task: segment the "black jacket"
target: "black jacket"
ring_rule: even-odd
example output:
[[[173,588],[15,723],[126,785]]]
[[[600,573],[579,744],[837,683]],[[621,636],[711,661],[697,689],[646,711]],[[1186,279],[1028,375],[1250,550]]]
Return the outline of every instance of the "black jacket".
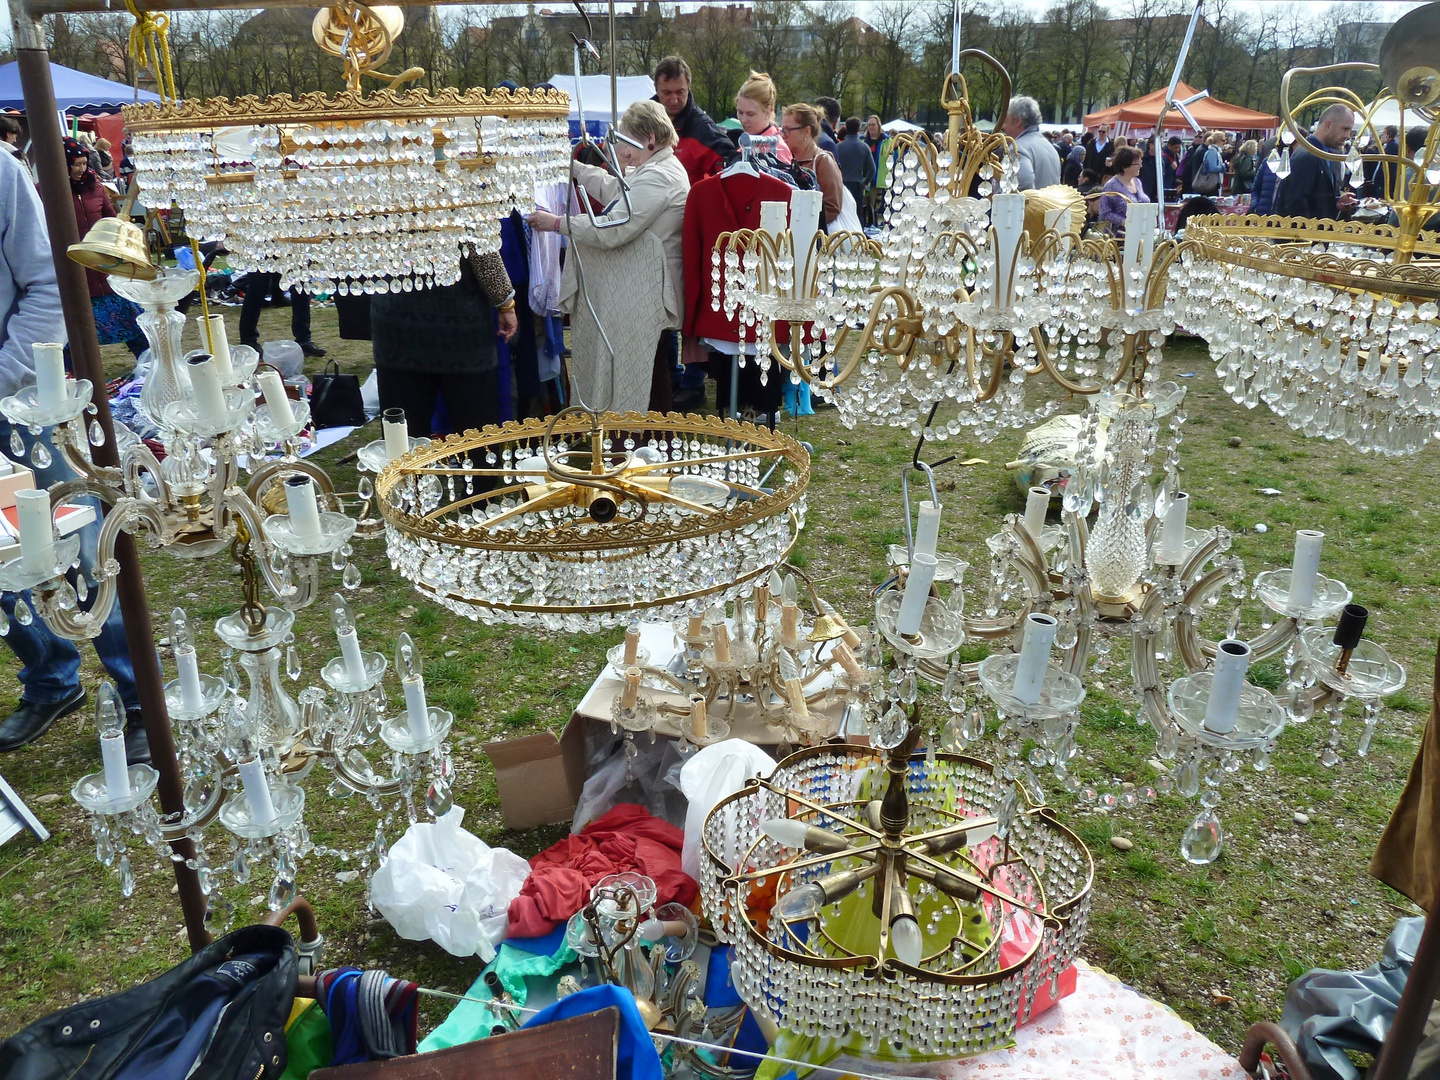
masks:
[[[168,1044],[199,1028],[201,1056],[192,1076],[206,1080],[279,1080],[288,1060],[284,1027],[292,1008],[297,979],[297,955],[290,933],[280,928],[257,924],[228,934],[154,980],[116,994],[84,1002],[42,1018],[0,1044],[0,1080],[108,1080],[123,1071],[166,1080],[177,1070],[183,1079],[182,1062],[164,1057]],[[219,1021],[197,1022],[201,1001],[217,1002],[225,1003]]]
[[[1323,159],[1309,152],[1308,148],[1299,147],[1292,152],[1290,173],[1279,183],[1270,212],[1282,216],[1331,219],[1339,218],[1337,203],[1340,192],[1337,177],[1340,164]]]

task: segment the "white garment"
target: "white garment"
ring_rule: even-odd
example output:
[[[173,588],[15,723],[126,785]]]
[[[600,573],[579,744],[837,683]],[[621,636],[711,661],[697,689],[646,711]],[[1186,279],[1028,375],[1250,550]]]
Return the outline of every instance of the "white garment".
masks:
[[[655,354],[662,330],[680,327],[683,305],[681,226],[690,184],[686,170],[668,147],[626,175],[630,206],[628,219],[619,181],[604,169],[578,164],[573,166],[574,177],[608,209],[596,220],[622,222],[612,228],[597,228],[581,213],[559,223],[572,240],[572,250],[566,261],[560,308],[572,316],[572,372],[578,397],[592,408],[623,412],[648,409]],[[603,322],[604,337],[595,321],[596,316]],[[579,285],[582,276],[586,287],[582,295]]]
[[[559,314],[562,284],[561,265],[561,251],[567,237],[555,232],[531,230],[526,228],[529,239],[529,305],[536,314],[549,315]],[[568,183],[561,182],[553,184],[536,185],[536,206],[559,216],[565,215],[567,194],[570,190]]]

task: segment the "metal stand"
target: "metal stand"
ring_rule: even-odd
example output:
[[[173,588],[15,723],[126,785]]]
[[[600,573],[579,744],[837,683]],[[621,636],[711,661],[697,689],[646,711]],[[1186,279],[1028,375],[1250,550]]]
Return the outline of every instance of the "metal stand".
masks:
[[[104,388],[105,380],[84,269],[66,256],[67,247],[80,241],[42,23],[27,11],[23,0],[10,0],[12,28],[50,243],[76,377],[90,380],[97,389],[94,401],[105,441],[91,451],[97,465],[119,467],[120,460]],[[183,786],[164,697],[163,681],[136,547],[132,537],[121,532],[115,544],[120,569],[116,586],[153,764],[160,774],[158,789],[162,812],[165,816],[183,814]],[[184,862],[195,857],[194,845],[185,837],[171,844],[176,860],[172,862],[191,950],[202,949],[211,940],[204,924],[206,902],[197,873]]]

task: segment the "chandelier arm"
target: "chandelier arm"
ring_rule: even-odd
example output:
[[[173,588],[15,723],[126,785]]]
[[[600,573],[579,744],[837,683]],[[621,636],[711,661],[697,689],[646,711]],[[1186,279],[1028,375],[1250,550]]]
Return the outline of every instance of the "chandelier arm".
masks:
[[[79,420],[55,427],[52,433],[52,443],[73,471],[93,483],[116,491],[118,497],[121,490],[125,488],[125,472],[119,467],[95,465],[85,448],[88,444]]]
[[[269,591],[290,611],[308,606],[313,600],[318,574],[298,569],[308,564],[313,569],[316,559],[311,556],[289,556],[297,570],[294,582],[287,588],[281,574],[276,573],[272,566],[269,554],[274,545],[265,535],[262,518],[258,507],[245,492],[235,487],[228,488],[224,508],[225,518],[236,517],[243,523],[252,543],[258,544],[262,555],[254,560],[259,573]],[[300,471],[309,472],[313,466]]]
[[[982,355],[986,354],[993,355],[993,362],[988,380],[984,391],[975,397],[975,403],[979,404],[988,402],[999,392],[1003,379],[1003,369],[1007,358],[1013,355],[1014,337],[1012,331],[1003,331],[1001,344],[993,350],[987,350],[982,342],[980,349]]]
[[[834,377],[819,383],[822,388],[832,388],[844,382],[854,371],[870,348],[878,348],[892,355],[897,355],[893,350],[875,341],[876,329],[881,320],[884,303],[887,299],[896,298],[898,307],[900,298],[908,302],[912,299],[904,286],[888,286],[880,289],[872,304],[871,310],[861,334],[860,343],[844,368],[837,372]],[[854,328],[848,325],[842,327],[836,337],[834,351],[838,353]]]
[[[567,482],[555,490],[506,510],[482,523],[483,528],[492,529],[520,515],[565,505],[572,499],[572,493],[578,485]],[[526,485],[516,485],[502,490],[481,493],[439,508],[426,515],[423,520],[438,521],[437,514],[451,512],[479,502],[487,501],[511,491],[521,491]]]
[[[881,847],[880,841],[876,841],[837,852],[823,853],[754,871],[749,871],[731,876],[730,880],[737,883],[758,881],[774,876],[826,865],[843,858],[860,858],[874,864]],[[834,813],[827,816],[835,817]]]
[[[652,488],[623,479],[614,480],[612,490],[616,490],[633,496],[643,504],[652,499],[664,502],[702,514],[707,515],[713,512],[713,508],[704,506],[671,494],[666,490]]]
[[[626,471],[633,474],[646,473],[687,467],[699,464],[708,464],[733,461],[746,461],[754,458],[779,456],[783,454],[783,450],[776,448],[760,449],[750,452],[671,460],[635,466]]]
[[[776,787],[764,778],[756,777],[755,782],[759,787],[792,801],[807,809],[835,819],[844,825],[879,841],[884,831],[838,813],[830,806],[812,801],[787,788]]]
[[[1038,875],[1032,873],[1035,888],[1040,892],[1042,908],[1037,909],[1025,904],[1013,896],[1002,891],[989,884],[984,877],[972,875],[941,863],[930,856],[919,852],[907,851],[907,862],[912,860],[933,871],[938,871],[953,875],[982,892],[986,893],[1031,915],[1046,921],[1053,920],[1059,921],[1057,917],[1044,911],[1045,904],[1043,883]],[[1038,813],[1036,809],[1026,809],[1021,812],[1029,814]],[[1038,947],[1038,939],[1034,947]]]
[[[1325,87],[1310,93],[1292,109],[1289,99],[1291,81],[1294,76],[1310,77],[1335,72],[1380,72],[1377,64],[1365,62],[1346,62],[1316,67],[1297,67],[1288,69],[1282,77],[1279,97],[1281,126],[1291,132],[1298,144],[1316,157],[1338,162],[1347,160],[1346,154],[1329,151],[1310,142],[1300,130],[1292,114],[1317,104],[1346,104],[1364,113],[1367,107],[1366,103],[1346,87],[1334,86]]]

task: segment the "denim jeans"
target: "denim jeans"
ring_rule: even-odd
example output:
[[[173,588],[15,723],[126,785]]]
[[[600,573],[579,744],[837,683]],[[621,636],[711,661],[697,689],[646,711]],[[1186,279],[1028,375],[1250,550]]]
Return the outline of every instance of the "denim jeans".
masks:
[[[61,701],[79,689],[80,654],[73,642],[55,635],[37,615],[29,625],[23,625],[13,618],[17,594],[7,592],[0,596],[0,604],[9,619],[9,630],[3,639],[23,665],[19,675],[23,700],[48,705]],[[93,639],[97,655],[109,673],[127,711],[139,707],[133,666],[125,636],[120,606],[117,599],[99,636]],[[36,468],[29,455],[35,439],[25,427],[19,429],[26,448],[23,463],[35,473],[36,488],[46,488],[57,481],[75,478],[75,474],[61,455],[53,449],[48,429],[40,438],[52,452],[52,463],[45,469]],[[80,529],[80,570],[92,586],[95,582],[101,509],[97,501],[87,498],[76,501],[96,509],[97,521]],[[0,446],[9,457],[12,424],[0,416]],[[22,594],[27,603],[32,602],[28,592]]]

